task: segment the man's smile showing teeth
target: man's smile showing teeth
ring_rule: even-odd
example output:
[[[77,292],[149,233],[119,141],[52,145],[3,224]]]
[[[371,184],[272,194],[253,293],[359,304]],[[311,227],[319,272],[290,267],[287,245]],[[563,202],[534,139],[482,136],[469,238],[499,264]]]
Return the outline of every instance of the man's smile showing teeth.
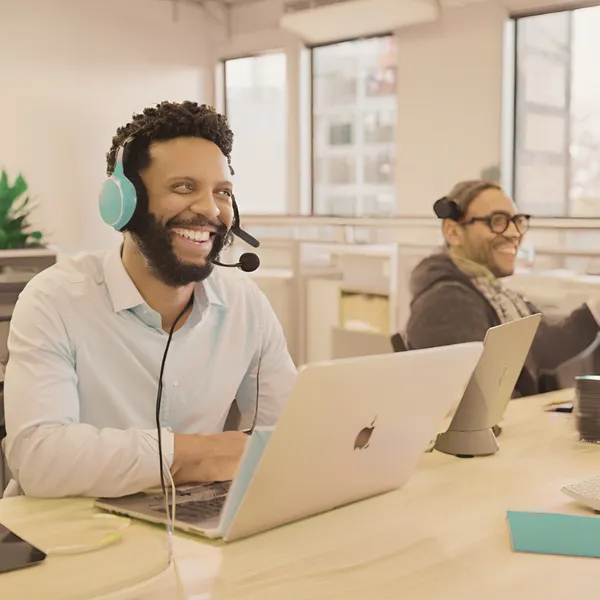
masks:
[[[173,232],[180,236],[185,238],[191,241],[199,243],[206,242],[210,240],[211,232],[209,231],[194,230],[181,228],[174,228]]]
[[[517,252],[517,248],[515,246],[511,245],[502,245],[504,246],[500,246],[496,247],[496,249],[499,253],[506,254],[512,256],[516,256]]]

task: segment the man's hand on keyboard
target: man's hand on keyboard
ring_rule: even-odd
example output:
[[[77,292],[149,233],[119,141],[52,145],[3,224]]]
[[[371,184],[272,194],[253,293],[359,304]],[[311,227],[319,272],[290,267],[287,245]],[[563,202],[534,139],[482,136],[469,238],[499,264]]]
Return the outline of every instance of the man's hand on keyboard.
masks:
[[[175,434],[175,440],[173,464],[171,470],[175,484],[181,484],[195,482],[229,481],[233,479],[249,436],[241,432],[230,431],[219,434],[206,436],[187,434]]]

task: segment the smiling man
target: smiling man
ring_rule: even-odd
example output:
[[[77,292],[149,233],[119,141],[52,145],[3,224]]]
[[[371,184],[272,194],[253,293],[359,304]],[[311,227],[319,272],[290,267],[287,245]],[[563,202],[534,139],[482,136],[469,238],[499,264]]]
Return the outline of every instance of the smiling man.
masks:
[[[483,340],[489,328],[539,312],[530,302],[504,285],[501,279],[514,273],[518,249],[529,226],[529,216],[519,213],[513,201],[494,183],[478,180],[458,183],[448,195],[437,202],[434,208],[437,216],[443,220],[443,234],[446,241],[446,250],[427,258],[416,267],[411,279],[412,304],[407,330],[407,340],[410,348],[424,348]],[[541,376],[582,353],[595,342],[599,331],[600,299],[594,299],[560,321],[542,320],[525,367],[517,384],[516,395],[531,395],[540,391]]]
[[[242,432],[222,432],[234,400],[242,414],[259,424],[275,424],[297,376],[280,326],[265,296],[244,273],[214,266],[233,231],[239,233],[230,163],[233,136],[224,117],[209,107],[191,102],[163,103],[134,116],[133,121],[118,130],[107,158],[109,176],[120,167],[135,189],[136,209],[121,229],[125,237],[120,248],[66,259],[34,278],[22,294],[14,312],[8,344],[10,357],[5,380],[5,400],[8,462],[15,478],[9,487],[9,495],[22,491],[31,496],[121,496],[157,486],[160,482],[155,410],[162,360],[170,329],[174,331],[162,379],[161,430],[163,452],[176,483],[231,480],[248,439]]]

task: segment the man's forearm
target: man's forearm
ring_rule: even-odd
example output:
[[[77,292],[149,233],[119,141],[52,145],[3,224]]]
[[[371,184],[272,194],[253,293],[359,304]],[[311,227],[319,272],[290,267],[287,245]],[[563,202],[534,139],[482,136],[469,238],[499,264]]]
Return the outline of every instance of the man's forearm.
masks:
[[[7,439],[7,455],[10,467],[24,492],[29,496],[46,497],[86,496],[91,497],[116,497],[138,492],[157,485],[160,481],[156,430],[123,430],[108,428],[98,429],[86,424],[70,424],[66,425],[45,425],[33,427]],[[173,457],[174,435],[168,430],[162,429],[163,454],[170,469]]]
[[[543,370],[548,371],[554,370],[564,363],[581,354],[595,342],[599,331],[599,326],[589,306],[584,306],[577,309],[565,318],[555,321],[545,318],[541,322],[537,332],[531,349],[532,355],[538,367]]]

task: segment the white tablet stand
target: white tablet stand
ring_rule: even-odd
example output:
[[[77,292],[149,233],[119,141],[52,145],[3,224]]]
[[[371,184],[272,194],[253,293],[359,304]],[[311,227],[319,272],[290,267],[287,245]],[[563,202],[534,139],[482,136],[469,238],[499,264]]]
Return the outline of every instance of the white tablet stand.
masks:
[[[499,447],[492,428],[495,424],[491,412],[495,408],[488,405],[475,377],[474,377],[469,384],[447,431],[439,435],[435,443],[435,449],[441,452],[464,458],[492,455],[498,451]]]

